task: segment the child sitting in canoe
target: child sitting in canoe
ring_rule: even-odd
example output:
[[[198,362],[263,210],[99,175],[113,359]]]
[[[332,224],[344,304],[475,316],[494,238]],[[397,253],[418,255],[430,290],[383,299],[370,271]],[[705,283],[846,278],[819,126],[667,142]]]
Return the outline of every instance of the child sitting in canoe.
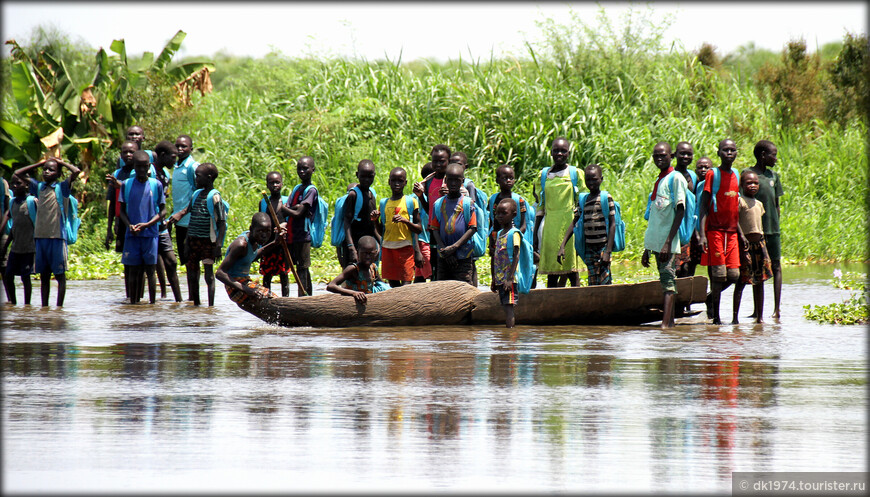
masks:
[[[363,304],[367,303],[367,294],[374,293],[389,289],[388,285],[381,280],[376,264],[379,252],[379,245],[373,236],[362,236],[357,243],[358,253],[358,262],[351,263],[327,285],[327,290],[334,293],[353,297],[357,303]]]
[[[263,254],[274,248],[286,234],[283,228],[272,238],[272,222],[268,214],[261,212],[256,212],[252,217],[249,231],[242,233],[228,247],[225,257],[215,273],[215,278],[225,284],[226,290],[230,299],[239,304],[251,298],[257,299],[278,297],[267,288],[254,282],[249,276],[251,263]]]

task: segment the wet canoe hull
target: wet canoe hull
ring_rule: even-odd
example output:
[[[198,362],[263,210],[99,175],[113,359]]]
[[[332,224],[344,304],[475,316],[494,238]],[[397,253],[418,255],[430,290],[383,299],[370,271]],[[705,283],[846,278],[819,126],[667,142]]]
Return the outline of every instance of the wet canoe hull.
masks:
[[[368,296],[366,305],[357,304],[352,298],[333,294],[324,294],[299,298],[274,298],[240,304],[241,308],[267,322],[288,327],[306,326],[331,328],[350,327],[430,326],[464,324],[504,324],[504,312],[496,293],[484,292],[462,282],[438,281],[409,285]],[[517,324],[537,325],[604,324],[639,324],[661,320],[662,288],[657,280],[642,283],[587,287],[576,287],[532,290],[529,294],[520,295],[515,311]],[[689,303],[704,303],[707,289],[707,279],[702,276],[677,279],[676,305],[678,309]]]

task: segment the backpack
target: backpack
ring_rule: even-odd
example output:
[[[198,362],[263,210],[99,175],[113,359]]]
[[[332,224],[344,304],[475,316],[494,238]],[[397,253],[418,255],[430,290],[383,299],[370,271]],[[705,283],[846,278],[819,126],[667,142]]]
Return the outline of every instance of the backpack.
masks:
[[[411,220],[413,220],[414,202],[416,195],[410,194],[404,196],[405,204]],[[381,225],[386,226],[386,204],[389,199],[385,197],[381,199],[379,204],[380,220]],[[420,236],[415,233],[411,232],[413,243],[417,243]],[[418,211],[422,211],[422,209],[418,209]],[[386,231],[385,227],[383,231]]]
[[[517,194],[512,192],[511,197],[517,204],[518,207],[516,216],[513,223],[518,230],[522,223],[522,214],[519,208],[521,200],[526,205],[526,212],[525,216],[526,222],[526,230],[522,235],[532,244],[536,210],[533,205]],[[496,205],[494,205],[498,193],[490,196],[487,204],[487,208],[489,229],[489,233],[493,233],[495,224],[494,219]]]
[[[678,230],[679,241],[682,246],[689,243],[694,232],[697,226],[697,217],[696,213],[697,209],[695,197],[687,189],[684,212],[684,214]],[[671,205],[676,208],[675,188],[676,174],[682,174],[677,171],[672,171],[668,176]],[[654,192],[649,196],[644,216],[645,221],[649,219],[652,198],[657,192]]]
[[[37,208],[37,198],[32,195],[27,195],[25,198],[25,203],[28,215],[30,219],[34,226],[36,222]],[[12,216],[10,211],[10,216],[4,228],[5,232],[8,233],[12,231],[13,225],[13,221]],[[11,202],[10,207],[11,209]]]
[[[609,218],[609,212],[605,212],[605,205],[608,205],[608,198],[613,199],[614,209],[615,230],[612,252],[617,252],[625,250],[625,236],[626,226],[621,216],[621,206],[616,200],[612,198],[606,190],[601,190],[599,194],[605,221],[605,229],[609,236],[611,229]],[[585,252],[585,235],[583,223],[584,217],[584,213],[583,208],[590,193],[583,192],[578,195],[579,208],[579,217],[574,227],[574,244],[576,253],[583,258]]]
[[[704,190],[705,180],[701,180],[696,186],[696,189],[694,195],[696,204],[695,217],[695,228],[696,232],[699,228],[700,216],[701,196]]]
[[[61,229],[64,240],[70,245],[76,243],[78,236],[78,232],[81,224],[81,220],[78,216],[78,202],[73,195],[66,197],[62,196],[61,183],[55,183],[54,189],[60,209],[61,217]],[[44,182],[39,182],[37,188],[37,192],[42,189]]]
[[[475,195],[474,202],[476,206],[480,208],[482,212],[486,213],[487,209],[488,197],[486,193],[475,185]],[[478,217],[478,230],[488,238],[488,236],[490,229],[489,217],[485,215],[482,217]],[[471,180],[466,178],[464,185],[467,190]]]
[[[268,207],[266,203],[266,199],[261,198],[260,202],[259,203],[259,212],[269,213],[268,212]],[[287,204],[290,197],[282,195],[281,198],[281,203],[283,204]]]
[[[147,178],[147,184],[151,191],[152,204],[155,214],[160,212],[158,199],[159,195],[158,186],[160,184],[158,180],[151,178]],[[124,181],[124,196],[125,200],[129,199],[133,184],[133,181],[137,181],[135,177],[131,177]]]
[[[545,200],[544,194],[546,179],[551,167],[547,166],[541,170],[540,183],[540,200],[539,207],[543,206],[545,205],[544,198]],[[573,166],[567,166],[570,179],[574,189],[574,195],[576,196],[579,191],[578,182],[579,184],[579,174],[577,168]]]
[[[344,208],[349,192],[337,199],[334,205],[334,213],[331,222],[331,245],[338,247],[345,242],[345,229]],[[361,190],[357,185],[351,190],[356,192],[356,198],[354,208],[354,213],[353,220],[358,221],[362,220],[359,216],[363,207],[363,195]],[[377,196],[374,191],[370,190],[377,201]]]
[[[220,194],[216,189],[212,189],[208,192],[207,197],[212,199],[211,203],[207,200],[206,205],[211,221],[211,230],[210,237],[211,241],[218,242],[219,246],[223,247],[226,231],[218,241],[217,237],[218,229],[214,213],[215,203],[215,195],[220,196]],[[228,216],[230,209],[229,203],[221,198],[222,207],[224,211],[225,217]],[[196,201],[199,194],[205,189],[198,189],[193,192],[190,203],[191,207]]]
[[[473,248],[471,256],[474,258],[482,257],[486,252],[486,245],[488,234],[482,230],[480,221],[478,221],[478,227],[469,241],[472,243]],[[463,195],[461,198],[463,215],[466,225],[470,220],[472,207],[478,220],[482,219],[485,214],[483,210],[467,196]],[[434,207],[434,213],[439,223],[443,225],[443,219],[440,210],[446,196],[443,196],[436,201]]]
[[[316,248],[321,247],[324,239],[326,226],[326,220],[328,216],[328,204],[318,194],[316,206],[312,206],[314,210],[314,217],[313,221],[307,215],[305,219],[306,221],[305,229],[311,236],[311,247]],[[315,188],[315,193],[317,190],[315,186],[310,184],[301,192],[300,200],[305,197],[310,188]],[[301,185],[299,184],[294,187],[289,198],[292,201]],[[282,201],[286,202],[283,196]]]
[[[533,251],[531,243],[524,233],[520,232],[521,238],[519,260],[514,277],[519,293],[524,294],[528,294],[533,284],[536,273],[536,267],[533,261]],[[519,228],[513,227],[508,232],[506,236],[512,237],[514,232],[519,232]],[[508,250],[509,263],[513,263],[513,250]]]

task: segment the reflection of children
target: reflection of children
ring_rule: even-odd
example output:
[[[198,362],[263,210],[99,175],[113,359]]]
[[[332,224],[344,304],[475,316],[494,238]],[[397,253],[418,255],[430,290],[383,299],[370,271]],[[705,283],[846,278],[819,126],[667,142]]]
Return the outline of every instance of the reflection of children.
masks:
[[[249,231],[242,234],[229,244],[225,257],[215,273],[216,279],[224,283],[229,297],[234,302],[241,303],[250,299],[273,298],[277,296],[268,289],[252,281],[249,275],[251,263],[279,242],[278,237],[286,235],[282,230],[272,238],[272,223],[269,215],[262,212],[257,212],[252,217]],[[271,236],[273,241],[268,242]]]
[[[699,227],[701,244],[704,250],[700,264],[710,267],[711,287],[708,309],[714,324],[721,324],[719,312],[721,292],[738,280],[740,267],[738,239],[740,230],[738,219],[738,200],[739,184],[737,176],[731,167],[738,154],[736,145],[730,138],[719,142],[718,153],[721,160],[718,172],[720,178],[718,192],[713,195],[714,178],[717,172],[714,168],[707,172],[704,188],[701,198]]]
[[[653,149],[653,162],[661,171],[652,189],[649,222],[644,238],[644,252],[640,263],[645,267],[650,267],[650,254],[655,257],[660,279],[663,289],[663,311],[662,328],[674,327],[674,308],[676,289],[676,259],[679,252],[679,238],[678,233],[685,211],[687,189],[685,180],[681,174],[676,174],[673,184],[676,191],[673,192],[674,204],[671,200],[672,194],[670,190],[671,181],[665,179],[674,172],[670,165],[672,156],[670,145],[666,142],[658,142]]]
[[[407,183],[406,172],[402,167],[392,169],[389,176],[389,186],[392,194],[390,198],[381,200],[379,207],[381,221],[379,227],[382,233],[383,246],[382,253],[382,272],[383,278],[389,281],[391,287],[396,287],[411,283],[414,278],[414,268],[422,265],[422,255],[416,242],[417,235],[422,231],[420,220],[419,205],[415,195],[404,196],[404,188]]]
[[[780,302],[782,282],[780,224],[780,206],[779,199],[783,194],[783,188],[778,174],[772,170],[777,161],[777,147],[771,142],[767,140],[761,140],[756,145],[754,149],[756,164],[750,168],[757,174],[759,181],[759,188],[756,199],[764,205],[765,212],[762,220],[765,243],[771,259],[771,266],[773,274],[774,296],[774,308],[772,317],[778,319],[780,315]]]
[[[32,170],[42,166],[43,172],[43,184],[30,177],[30,193],[38,198],[37,214],[34,228],[35,250],[34,272],[40,273],[42,306],[48,306],[51,284],[50,280],[52,273],[58,283],[57,307],[63,306],[66,286],[65,272],[67,268],[67,242],[64,234],[65,228],[64,223],[69,212],[71,186],[80,173],[80,169],[59,159],[50,158],[17,170],[13,173],[23,178]],[[61,176],[61,166],[69,169],[71,174],[66,180],[58,182]]]
[[[732,324],[738,324],[738,311],[740,306],[743,289],[746,284],[752,285],[755,314],[755,323],[761,323],[763,314],[764,294],[763,282],[772,276],[771,262],[765,243],[763,229],[763,216],[765,212],[763,204],[755,198],[759,190],[759,178],[754,171],[748,169],[741,172],[740,183],[743,196],[739,198],[739,225],[742,232],[740,278],[735,285],[733,300],[733,315]]]
[[[455,163],[446,167],[445,180],[448,190],[447,195],[438,199],[433,206],[433,216],[429,221],[430,229],[438,248],[437,280],[458,280],[473,284],[473,269],[474,265],[472,236],[477,229],[477,219],[473,202],[460,192],[464,179],[464,169],[461,164]],[[466,220],[466,209],[468,209],[468,216]]]
[[[370,236],[362,236],[358,242],[359,252],[358,251],[359,261],[350,264],[327,285],[327,291],[353,297],[358,303],[365,304],[367,300],[367,294],[380,292],[389,288],[381,279],[375,264],[379,252],[377,240]]]
[[[289,283],[287,262],[280,245],[270,245],[270,249],[263,251],[260,263],[259,272],[263,277],[263,285],[266,289],[270,289],[273,276],[279,276],[282,297],[289,297]],[[283,176],[278,170],[267,173],[265,180],[267,188],[270,193],[269,201],[279,221],[283,223],[287,222],[287,214],[285,204],[288,200],[288,196],[282,196],[281,192],[283,188]],[[268,213],[268,206],[265,199],[261,199],[259,203],[259,212]]]
[[[570,151],[570,144],[564,137],[554,139],[551,148],[551,155],[553,159],[553,167],[547,168],[544,189],[541,193],[541,205],[536,214],[534,233],[538,233],[539,226],[544,223],[540,244],[535,236],[535,252],[540,253],[539,273],[547,275],[547,287],[564,287],[568,281],[573,287],[578,285],[578,257],[573,245],[566,246],[565,257],[561,262],[557,259],[560,243],[566,230],[570,226],[577,197],[576,169],[567,164]]]
[[[159,221],[165,214],[165,200],[163,186],[158,180],[149,177],[150,164],[148,155],[143,151],[136,151],[133,156],[135,177],[126,179],[119,195],[119,201],[121,205],[120,218],[127,227],[122,257],[122,261],[129,269],[128,292],[131,304],[137,304],[142,296],[143,276],[147,275],[150,303],[155,303],[156,293],[155,268],[158,256]]]
[[[515,277],[520,257],[520,246],[522,242],[522,233],[514,228],[514,219],[517,209],[516,201],[509,197],[500,201],[495,210],[495,218],[498,223],[499,230],[494,232],[492,256],[492,277],[491,290],[499,294],[500,301],[504,309],[506,318],[506,327],[513,328],[515,324],[515,318],[514,307],[517,301],[518,290]]]
[[[578,210],[583,208],[583,230],[585,253],[580,255],[583,259],[588,271],[588,286],[612,284],[610,265],[616,229],[615,210],[615,205],[611,196],[607,195],[607,213],[604,212],[604,208],[601,204],[600,186],[603,180],[601,167],[597,164],[591,164],[585,168],[585,183],[590,191],[585,200],[584,205],[578,205]],[[580,218],[580,212],[574,215],[573,221],[566,232],[556,259],[561,262],[565,252],[565,246],[573,234],[575,225]],[[608,233],[606,226],[612,227]],[[605,215],[610,219],[605,221]]]
[[[6,254],[7,249],[11,246],[3,278],[7,299],[13,305],[17,305],[14,280],[15,276],[20,276],[24,293],[24,305],[30,305],[32,290],[31,276],[33,269],[35,253],[34,226],[33,220],[36,214],[36,198],[28,194],[29,186],[27,181],[16,175],[11,178],[10,187],[14,196],[10,205],[9,215],[12,223],[11,231],[2,248],[2,254]]]

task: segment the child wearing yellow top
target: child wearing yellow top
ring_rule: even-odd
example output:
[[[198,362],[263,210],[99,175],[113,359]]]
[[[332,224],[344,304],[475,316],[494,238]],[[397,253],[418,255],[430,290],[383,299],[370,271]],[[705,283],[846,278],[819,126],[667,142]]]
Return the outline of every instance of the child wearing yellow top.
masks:
[[[423,267],[423,257],[416,237],[422,232],[419,209],[419,203],[415,195],[404,195],[404,189],[407,183],[407,173],[402,167],[396,167],[390,171],[388,183],[392,194],[389,199],[381,199],[379,206],[379,230],[382,235],[382,277],[389,281],[391,287],[396,287],[412,283],[415,275],[415,267]]]

